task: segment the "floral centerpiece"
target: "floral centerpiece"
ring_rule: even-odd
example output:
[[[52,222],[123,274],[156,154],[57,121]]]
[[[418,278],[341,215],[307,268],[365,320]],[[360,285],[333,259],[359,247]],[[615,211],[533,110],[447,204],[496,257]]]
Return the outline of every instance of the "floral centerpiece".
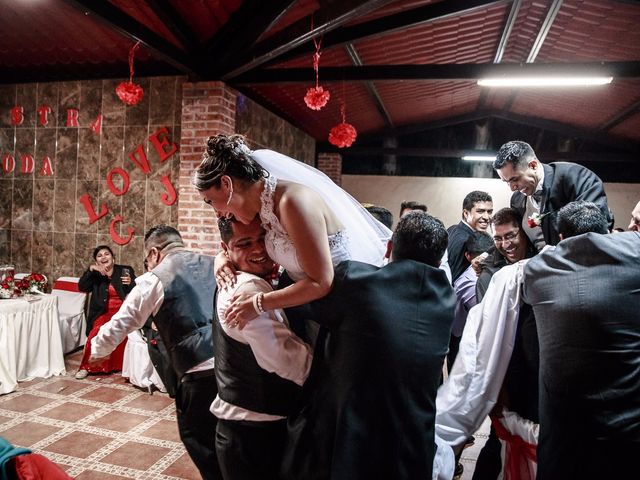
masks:
[[[22,279],[16,279],[13,275],[8,276],[0,282],[0,298],[5,299],[20,297],[26,293],[44,293],[47,285],[47,279],[44,275],[36,273],[32,273]]]

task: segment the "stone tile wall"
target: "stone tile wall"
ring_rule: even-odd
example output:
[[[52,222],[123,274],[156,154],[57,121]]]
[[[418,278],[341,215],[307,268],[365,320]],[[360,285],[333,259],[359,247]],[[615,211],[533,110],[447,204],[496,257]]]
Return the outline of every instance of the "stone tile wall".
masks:
[[[132,107],[126,106],[116,97],[115,88],[120,80],[81,81],[0,86],[0,222],[0,264],[12,263],[18,272],[36,271],[46,274],[51,280],[64,275],[80,275],[90,262],[92,249],[99,244],[108,244],[113,248],[117,262],[132,264],[138,274],[142,272],[143,236],[146,229],[158,223],[177,224],[177,203],[168,207],[159,200],[164,191],[160,176],[169,174],[173,185],[178,188],[179,152],[161,163],[157,151],[148,139],[159,127],[167,127],[171,141],[179,146],[183,77],[163,77],[135,79],[145,90],[143,101]],[[114,167],[123,169],[130,177],[129,191],[123,196],[113,195],[106,182],[107,173]],[[109,223],[118,214],[124,218],[116,227],[119,234],[125,237],[128,226],[136,229],[131,243],[121,247],[113,243],[109,234]],[[107,215],[90,225],[88,215],[78,198],[87,193],[91,195],[96,213],[103,203],[110,209]],[[142,144],[150,163],[151,173],[144,174],[127,155]],[[24,108],[24,122],[16,127],[11,122],[11,110],[16,104]],[[26,154],[33,156],[35,165],[34,173],[21,173],[21,157]],[[37,110],[42,104],[51,107],[48,124],[44,126],[40,124]],[[67,111],[71,108],[79,110],[78,127],[67,127]],[[44,176],[39,173],[45,155],[51,158],[53,176]],[[90,127],[100,113],[103,117],[101,133],[97,135]],[[3,168],[8,155],[15,159],[15,170],[8,172]],[[122,187],[122,179],[114,174],[114,185]]]

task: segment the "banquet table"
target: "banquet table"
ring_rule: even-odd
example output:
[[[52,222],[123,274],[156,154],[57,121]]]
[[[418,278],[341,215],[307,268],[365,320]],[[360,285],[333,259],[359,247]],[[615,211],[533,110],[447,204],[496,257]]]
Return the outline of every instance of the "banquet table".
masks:
[[[38,377],[48,378],[52,376],[65,374],[64,357],[58,319],[57,297],[50,295],[38,295],[29,300],[21,298],[17,299],[0,299],[0,394],[5,394],[15,390],[19,381],[26,381]]]

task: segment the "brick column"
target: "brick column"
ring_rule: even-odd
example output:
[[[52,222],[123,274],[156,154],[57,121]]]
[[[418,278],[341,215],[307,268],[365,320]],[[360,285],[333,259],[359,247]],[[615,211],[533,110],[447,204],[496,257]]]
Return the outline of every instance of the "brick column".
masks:
[[[221,82],[183,83],[181,129],[178,210],[178,228],[184,239],[187,248],[201,253],[212,254],[218,251],[220,240],[213,209],[203,203],[198,193],[191,184],[191,174],[201,162],[206,140],[209,136],[217,134],[231,134],[235,132],[236,92]]]
[[[338,153],[319,153],[317,159],[317,168],[323,172],[333,180],[337,185],[341,186],[341,178],[342,156]]]

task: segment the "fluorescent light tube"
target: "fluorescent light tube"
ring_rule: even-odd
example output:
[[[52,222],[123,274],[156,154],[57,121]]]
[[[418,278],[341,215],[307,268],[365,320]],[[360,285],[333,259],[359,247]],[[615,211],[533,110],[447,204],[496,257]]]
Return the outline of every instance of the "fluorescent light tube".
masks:
[[[479,86],[494,87],[553,87],[576,86],[590,86],[603,85],[611,83],[613,77],[555,77],[512,77],[479,79],[477,83]]]
[[[495,160],[497,156],[481,155],[466,155],[462,157],[462,160],[469,161],[487,161],[487,162],[491,161],[491,162]]]

